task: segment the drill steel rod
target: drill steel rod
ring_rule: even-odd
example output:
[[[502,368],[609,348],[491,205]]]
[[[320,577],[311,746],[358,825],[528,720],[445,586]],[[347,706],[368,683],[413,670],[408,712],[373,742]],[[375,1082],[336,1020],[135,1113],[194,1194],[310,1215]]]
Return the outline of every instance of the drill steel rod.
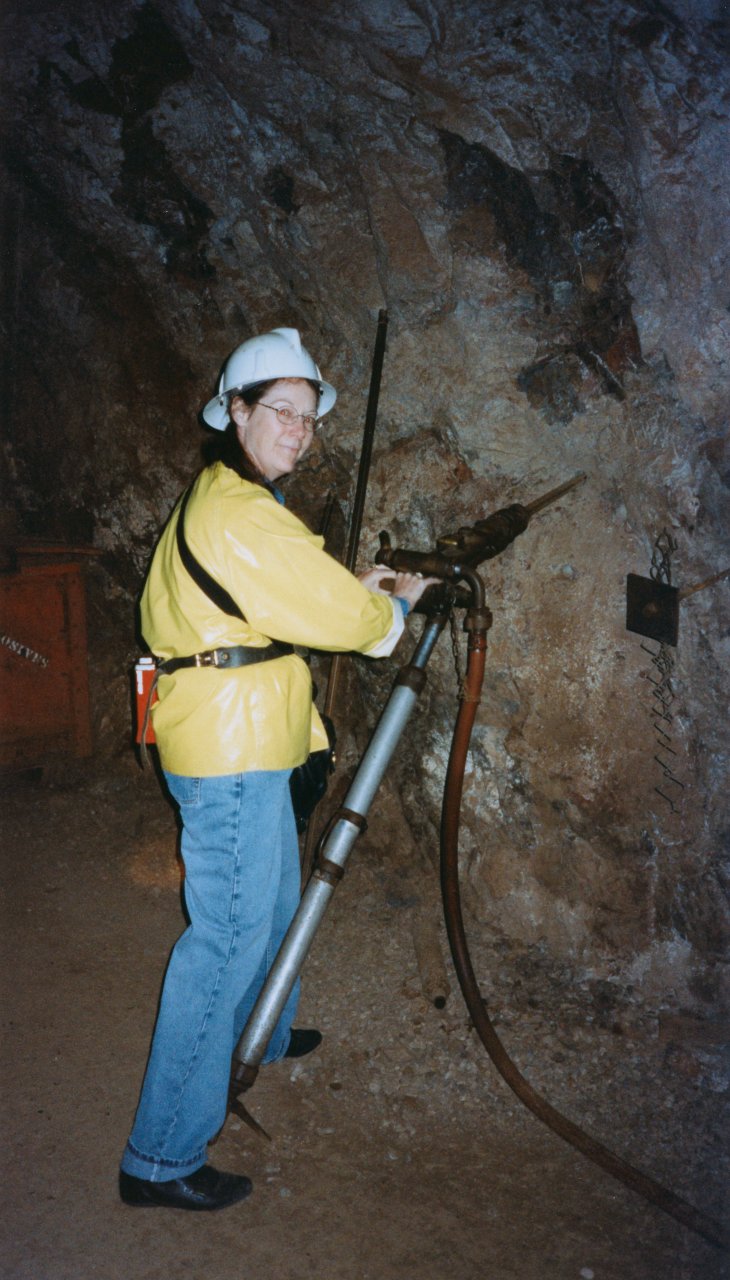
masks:
[[[550,491],[541,497],[535,500],[531,503],[525,505],[525,509],[530,515],[534,514],[558,499],[578,485],[585,481],[586,477],[586,473],[580,472],[568,481]]]
[[[688,597],[717,583],[718,582],[730,577],[730,567],[688,588],[684,588],[679,591],[679,600],[681,601]]]
[[[380,310],[373,356],[369,393],[363,432],[363,438],[345,566],[350,572],[354,572],[357,562],[363,515],[369,477],[384,358],[388,320],[387,310]],[[331,717],[335,701],[340,672],[345,655],[337,653],[333,655],[330,666],[323,713]]]
[[[353,573],[357,562],[364,507],[370,470],[374,436],[385,351],[388,317],[387,309],[379,311],[370,383],[363,433],[363,439],[345,565]],[[324,703],[322,711],[324,716],[332,719],[345,654],[335,652],[330,659]],[[314,857],[316,837],[316,826],[312,815],[307,825],[301,857],[302,886],[308,882]]]
[[[374,350],[368,401],[367,405],[358,478],[354,500],[348,549],[345,567],[353,573],[356,566],[367,487],[368,483],[384,358],[388,318],[387,310],[380,310]]]

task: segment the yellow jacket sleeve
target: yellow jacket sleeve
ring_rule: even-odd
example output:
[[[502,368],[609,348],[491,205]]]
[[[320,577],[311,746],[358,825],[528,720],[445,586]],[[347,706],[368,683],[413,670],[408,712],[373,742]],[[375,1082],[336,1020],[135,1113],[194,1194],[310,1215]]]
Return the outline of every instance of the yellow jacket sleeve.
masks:
[[[367,591],[354,576],[323,551],[323,539],[311,533],[302,522],[261,487],[245,483],[229,472],[239,484],[221,486],[220,498],[212,505],[193,492],[186,517],[186,536],[191,549],[217,581],[222,582],[241,609],[250,626],[261,635],[308,647],[331,651],[353,650],[376,657],[391,651],[402,630],[402,610],[388,597]]]

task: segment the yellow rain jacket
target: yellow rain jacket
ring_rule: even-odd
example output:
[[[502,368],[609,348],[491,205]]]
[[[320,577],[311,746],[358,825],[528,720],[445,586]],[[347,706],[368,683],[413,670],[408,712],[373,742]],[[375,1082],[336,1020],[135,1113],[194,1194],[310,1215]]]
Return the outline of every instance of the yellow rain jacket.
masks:
[[[267,645],[269,639],[330,651],[357,651],[377,658],[391,653],[403,629],[402,609],[387,596],[371,593],[323,550],[323,539],[313,534],[266,489],[243,479],[220,461],[200,473],[191,493],[185,516],[185,538],[195,558],[235,600],[247,621],[222,613],[193,580],[180,560],[176,542],[177,507],[156,549],[141,600],[142,631],[151,651],[162,659],[181,657],[219,647]],[[303,763],[310,751],[327,745],[326,733],[313,701],[308,665],[297,654],[227,671],[214,668],[188,668],[160,677],[152,719],[163,769],[186,776],[216,776],[246,771],[287,769]]]

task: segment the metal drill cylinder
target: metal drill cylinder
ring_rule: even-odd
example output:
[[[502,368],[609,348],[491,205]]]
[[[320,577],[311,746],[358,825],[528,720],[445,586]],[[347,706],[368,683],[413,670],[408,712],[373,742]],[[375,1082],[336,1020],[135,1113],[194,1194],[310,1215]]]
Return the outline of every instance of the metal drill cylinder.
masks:
[[[258,1067],[336,887],[331,877],[320,880],[315,869],[235,1051],[234,1058],[250,1067]],[[417,692],[407,685],[397,684],[387,703],[343,803],[343,809],[365,817],[417,700]],[[343,867],[360,832],[360,824],[344,815],[336,819],[322,850],[322,857],[328,862]],[[445,622],[444,617],[428,620],[411,662],[411,667],[422,670],[428,661]]]

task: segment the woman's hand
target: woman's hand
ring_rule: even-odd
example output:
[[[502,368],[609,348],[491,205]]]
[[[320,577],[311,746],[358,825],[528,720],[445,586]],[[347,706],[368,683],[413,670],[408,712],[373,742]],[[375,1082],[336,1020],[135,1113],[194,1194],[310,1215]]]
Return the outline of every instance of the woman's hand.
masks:
[[[377,594],[389,594],[403,598],[413,607],[419,600],[427,587],[440,581],[436,578],[430,577],[425,578],[418,574],[395,572],[387,566],[376,566],[357,575],[360,582],[369,590]],[[385,580],[388,584],[387,590],[381,585]]]

